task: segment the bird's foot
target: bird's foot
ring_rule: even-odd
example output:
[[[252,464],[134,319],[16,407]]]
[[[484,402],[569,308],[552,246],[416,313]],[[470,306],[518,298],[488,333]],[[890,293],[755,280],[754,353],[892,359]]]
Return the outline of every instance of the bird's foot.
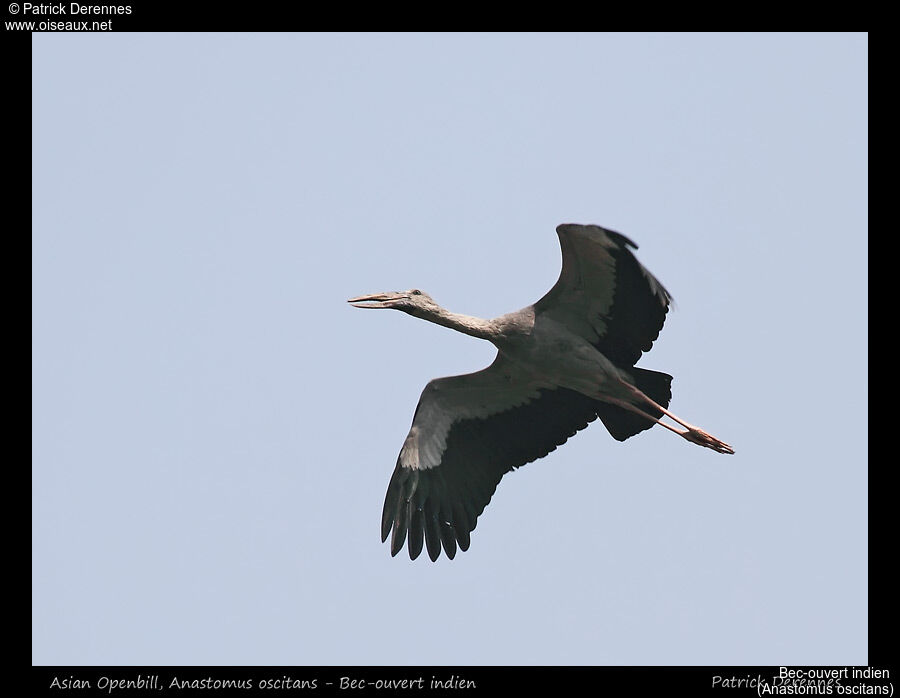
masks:
[[[684,438],[692,443],[712,449],[720,453],[727,454],[734,454],[734,450],[731,446],[700,429],[695,427],[691,427],[687,431],[680,433]]]

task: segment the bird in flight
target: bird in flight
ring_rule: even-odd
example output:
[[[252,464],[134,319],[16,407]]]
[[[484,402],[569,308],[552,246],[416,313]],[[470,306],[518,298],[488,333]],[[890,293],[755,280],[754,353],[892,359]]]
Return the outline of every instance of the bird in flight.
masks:
[[[453,313],[439,306],[429,295],[417,289],[359,296],[347,301],[358,308],[392,308],[495,344],[498,352],[492,364],[479,372],[431,380],[424,388],[387,489],[381,524],[382,542],[391,536],[391,555],[395,556],[407,542],[410,559],[416,559],[425,545],[432,562],[444,551],[450,560],[470,546],[470,535],[505,473],[547,455],[598,417],[612,436],[620,442],[658,424],[694,444],[732,455],[733,447],[669,412],[672,375],[635,367],[643,352],[649,351],[663,326],[672,296],[631,253],[638,246],[622,234],[594,225],[564,224],[557,227],[562,253],[562,270],[558,281],[543,298],[526,308],[489,320]],[[661,421],[668,416],[677,426]]]

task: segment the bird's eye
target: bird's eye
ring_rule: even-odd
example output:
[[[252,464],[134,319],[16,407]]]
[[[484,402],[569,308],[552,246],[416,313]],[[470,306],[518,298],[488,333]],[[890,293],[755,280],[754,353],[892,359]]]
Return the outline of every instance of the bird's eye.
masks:
[[[421,291],[417,289],[413,289],[411,292],[411,295],[421,295],[422,293]]]

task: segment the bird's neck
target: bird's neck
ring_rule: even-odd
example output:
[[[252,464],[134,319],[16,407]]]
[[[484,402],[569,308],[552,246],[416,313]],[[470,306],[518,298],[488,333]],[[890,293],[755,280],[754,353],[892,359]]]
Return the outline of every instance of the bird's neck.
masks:
[[[451,312],[445,309],[441,308],[435,311],[431,311],[421,317],[432,322],[472,336],[490,341],[494,339],[497,333],[496,329],[491,321],[476,317]]]

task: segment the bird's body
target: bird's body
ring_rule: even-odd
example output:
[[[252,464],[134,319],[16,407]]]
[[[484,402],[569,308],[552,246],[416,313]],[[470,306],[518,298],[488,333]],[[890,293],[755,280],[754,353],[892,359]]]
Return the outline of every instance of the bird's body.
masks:
[[[602,391],[616,390],[617,379],[622,375],[618,368],[586,340],[552,317],[535,313],[531,307],[515,313],[498,319],[503,326],[513,325],[516,329],[511,341],[507,335],[495,343],[502,355],[524,371],[532,371],[538,377],[552,385],[568,388],[600,399]],[[516,323],[509,323],[505,318],[516,318]]]
[[[563,269],[555,286],[536,304],[491,320],[450,313],[419,290],[361,296],[349,301],[359,308],[394,308],[493,343],[499,351],[492,365],[475,373],[432,380],[424,389],[388,489],[382,521],[382,539],[392,534],[391,553],[396,555],[408,539],[410,558],[417,557],[425,544],[433,561],[442,549],[452,559],[458,546],[466,551],[476,522],[505,472],[546,455],[598,416],[616,440],[624,440],[658,423],[692,442],[725,453],[734,453],[730,446],[669,413],[671,375],[634,367],[643,352],[649,350],[663,325],[671,296],[637,261],[628,248],[637,246],[620,234],[599,227],[568,224],[557,227],[563,254]],[[682,430],[660,421],[665,414],[686,429]]]

